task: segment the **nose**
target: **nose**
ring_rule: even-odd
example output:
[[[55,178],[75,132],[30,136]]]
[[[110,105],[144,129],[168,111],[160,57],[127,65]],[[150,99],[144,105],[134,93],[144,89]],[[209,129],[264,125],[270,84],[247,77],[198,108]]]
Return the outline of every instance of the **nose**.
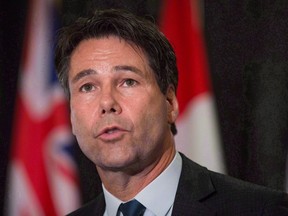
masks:
[[[102,89],[102,92],[100,100],[100,113],[101,115],[112,114],[120,114],[122,110],[120,104],[118,103],[117,96],[117,92],[111,88],[104,88],[106,89]]]

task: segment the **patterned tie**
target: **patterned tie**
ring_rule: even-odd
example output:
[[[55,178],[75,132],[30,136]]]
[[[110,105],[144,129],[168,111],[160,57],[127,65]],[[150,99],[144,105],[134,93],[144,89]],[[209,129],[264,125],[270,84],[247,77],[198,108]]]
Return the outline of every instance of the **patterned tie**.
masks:
[[[146,208],[139,202],[135,199],[130,201],[129,202],[120,204],[117,215],[121,215],[119,213],[120,210],[124,216],[142,216],[144,213]]]

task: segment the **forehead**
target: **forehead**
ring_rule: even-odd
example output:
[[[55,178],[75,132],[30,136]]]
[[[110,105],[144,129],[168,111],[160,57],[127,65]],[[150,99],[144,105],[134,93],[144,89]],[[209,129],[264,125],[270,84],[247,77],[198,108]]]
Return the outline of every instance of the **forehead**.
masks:
[[[114,36],[95,38],[88,39],[81,41],[71,54],[70,66],[74,67],[76,62],[77,66],[79,63],[93,61],[103,61],[112,59],[121,61],[125,60],[126,63],[136,62],[148,65],[148,60],[146,55],[141,48],[132,43],[126,41],[120,38]]]

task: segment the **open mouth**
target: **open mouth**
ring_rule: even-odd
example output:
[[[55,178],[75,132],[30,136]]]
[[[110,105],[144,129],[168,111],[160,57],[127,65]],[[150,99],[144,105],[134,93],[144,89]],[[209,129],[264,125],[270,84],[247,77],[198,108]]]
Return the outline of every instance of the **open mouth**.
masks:
[[[127,131],[123,128],[116,125],[114,126],[106,127],[101,130],[98,134],[97,137],[104,141],[108,141],[107,142],[118,140],[122,138]]]
[[[103,133],[110,134],[111,134],[117,131],[119,131],[119,129],[117,128],[113,128],[105,130],[105,132]]]
[[[112,128],[107,128],[100,133],[98,137],[103,141],[106,142],[116,142],[114,141],[119,140],[124,137],[125,130],[120,129],[122,128],[114,127],[110,127]]]

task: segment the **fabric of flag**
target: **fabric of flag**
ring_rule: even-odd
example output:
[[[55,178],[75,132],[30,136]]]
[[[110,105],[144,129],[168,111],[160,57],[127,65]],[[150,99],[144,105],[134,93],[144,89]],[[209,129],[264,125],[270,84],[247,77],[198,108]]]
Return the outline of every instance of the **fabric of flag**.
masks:
[[[55,6],[51,0],[30,0],[29,6],[26,30],[24,41],[23,55],[20,68],[18,93],[16,103],[12,142],[11,159],[9,170],[7,198],[7,215],[12,216],[42,216],[46,215],[53,216],[64,215],[78,208],[80,204],[79,196],[78,181],[76,164],[72,157],[73,141],[69,121],[69,114],[65,97],[63,91],[57,81],[54,69],[53,58],[53,40],[55,33],[57,20]]]
[[[180,114],[176,124],[178,132],[176,136],[176,146],[178,150],[184,153],[193,160],[198,163],[207,167],[212,170],[225,173],[224,159],[220,139],[216,116],[216,112],[214,104],[212,91],[208,69],[208,64],[206,55],[203,35],[200,21],[198,0],[167,0],[163,2],[163,6],[159,24],[162,31],[165,34],[175,50],[177,60],[177,64],[179,72],[179,83],[177,92],[177,96],[179,104]]]

